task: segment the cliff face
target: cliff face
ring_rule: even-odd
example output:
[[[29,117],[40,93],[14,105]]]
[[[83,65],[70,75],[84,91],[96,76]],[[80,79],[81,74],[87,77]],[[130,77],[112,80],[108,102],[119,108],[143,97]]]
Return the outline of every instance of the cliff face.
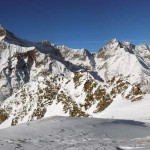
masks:
[[[5,118],[3,124],[14,125],[19,123],[41,118],[55,115],[78,116],[92,116],[105,110],[114,100],[120,94],[122,98],[133,102],[142,100],[146,94],[149,94],[150,90],[150,47],[147,45],[135,46],[127,41],[122,43],[115,39],[112,40],[97,53],[91,53],[85,49],[79,50],[71,49],[67,47],[54,45],[46,41],[35,43],[20,39],[12,33],[1,27],[0,28],[0,92],[1,108],[6,117]]]

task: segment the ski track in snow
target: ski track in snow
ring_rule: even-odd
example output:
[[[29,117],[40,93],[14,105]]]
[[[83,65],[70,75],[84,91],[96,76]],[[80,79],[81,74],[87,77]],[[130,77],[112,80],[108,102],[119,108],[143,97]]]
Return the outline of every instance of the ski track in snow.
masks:
[[[128,149],[137,150],[146,150],[150,149],[150,124],[145,124],[145,123],[128,120],[121,120],[85,118],[60,117],[52,117],[23,124],[17,126],[4,129],[0,130],[0,150],[59,150],[130,150]]]

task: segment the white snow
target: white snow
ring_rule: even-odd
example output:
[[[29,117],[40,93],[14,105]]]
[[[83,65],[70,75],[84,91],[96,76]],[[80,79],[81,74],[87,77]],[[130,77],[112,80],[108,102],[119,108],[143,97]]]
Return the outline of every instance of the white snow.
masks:
[[[122,98],[121,95],[118,95],[114,100],[111,105],[106,108],[103,112],[92,115],[95,117],[102,118],[106,118],[123,119],[127,119],[141,121],[145,121],[149,122],[150,120],[150,95],[146,95],[145,94],[144,99],[140,100],[142,101],[132,102],[130,101]]]
[[[2,41],[5,37],[6,36],[0,36],[0,41]]]
[[[47,107],[47,111],[44,116],[44,117],[57,116],[69,116],[69,114],[67,113],[65,114],[63,110],[63,105],[60,103],[56,104],[56,102],[53,102],[53,104]]]
[[[0,150],[16,150],[20,149],[29,150],[47,150],[51,149],[54,150],[85,150],[122,150],[120,149],[127,150],[132,149],[145,150],[150,148],[149,138],[150,132],[150,124],[145,124],[141,122],[130,121],[120,120],[96,119],[92,118],[83,118],[61,117],[52,117],[48,118],[23,124],[5,129],[0,130]]]

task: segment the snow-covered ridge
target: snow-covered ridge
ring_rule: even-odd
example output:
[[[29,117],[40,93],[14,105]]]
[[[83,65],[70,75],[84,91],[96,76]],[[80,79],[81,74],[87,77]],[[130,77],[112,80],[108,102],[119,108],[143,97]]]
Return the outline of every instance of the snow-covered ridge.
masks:
[[[150,46],[144,45],[136,46],[128,42],[121,42],[116,39],[113,39],[106,44],[101,50],[96,53],[91,53],[86,49],[77,50],[69,48],[65,46],[57,46],[47,41],[37,42],[32,42],[25,40],[19,38],[9,31],[2,27],[1,26],[0,31],[1,40],[0,43],[0,99],[1,103],[0,110],[0,124],[2,121],[4,126],[16,125],[16,124],[55,115],[72,116],[87,116],[94,116],[98,117],[100,112],[105,112],[105,109],[113,104],[115,99],[120,95],[121,99],[134,103],[145,99],[145,95],[150,93]]]

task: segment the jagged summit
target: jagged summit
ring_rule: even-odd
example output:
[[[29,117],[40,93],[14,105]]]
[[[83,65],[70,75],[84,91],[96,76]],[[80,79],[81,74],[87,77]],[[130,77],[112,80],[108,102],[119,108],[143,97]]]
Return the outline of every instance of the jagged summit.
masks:
[[[6,35],[6,31],[0,24],[0,41],[3,40]]]
[[[120,41],[118,39],[114,38],[110,40],[106,45],[118,43],[120,43]]]
[[[11,44],[18,45],[16,46],[29,47],[34,46],[34,42],[31,42],[27,40],[21,38],[17,36],[12,32],[7,29],[1,25],[0,26],[0,41],[4,40],[6,43]]]
[[[115,43],[120,41],[116,38],[111,39],[108,43]]]
[[[3,27],[0,23],[0,30],[4,30],[6,28],[4,27]]]

